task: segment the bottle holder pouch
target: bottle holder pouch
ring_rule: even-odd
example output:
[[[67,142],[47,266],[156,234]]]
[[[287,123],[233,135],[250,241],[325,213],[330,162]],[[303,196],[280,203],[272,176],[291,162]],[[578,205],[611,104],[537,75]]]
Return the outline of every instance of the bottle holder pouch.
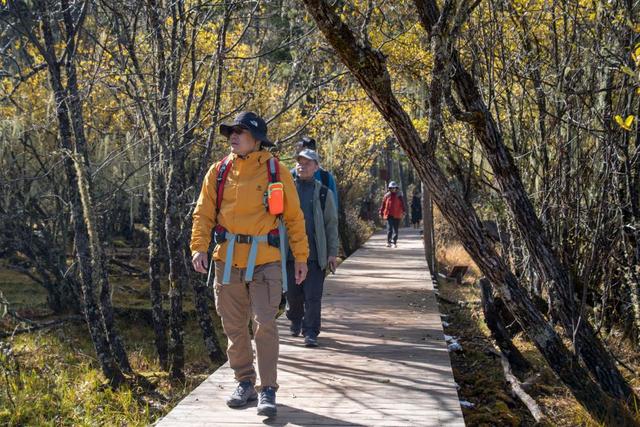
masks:
[[[280,215],[284,212],[284,190],[282,182],[273,182],[268,185],[267,194],[267,198],[268,210],[270,214],[275,216]]]

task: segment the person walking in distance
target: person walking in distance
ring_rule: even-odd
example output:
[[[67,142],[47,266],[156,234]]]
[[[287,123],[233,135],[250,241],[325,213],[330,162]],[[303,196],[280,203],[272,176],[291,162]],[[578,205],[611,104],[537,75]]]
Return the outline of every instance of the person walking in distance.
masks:
[[[292,336],[298,336],[302,331],[306,347],[318,347],[317,338],[320,332],[321,320],[321,301],[325,276],[325,270],[328,266],[334,272],[337,265],[336,259],[339,245],[338,230],[338,213],[335,205],[332,191],[318,181],[314,179],[314,175],[320,166],[319,157],[314,150],[304,149],[298,153],[296,168],[296,186],[304,216],[309,247],[308,272],[306,279],[299,285],[289,287],[286,294],[287,302],[286,316],[291,321],[290,330]],[[288,275],[291,280],[295,272],[293,262],[288,262]]]
[[[402,196],[399,192],[399,185],[394,181],[390,181],[388,188],[389,190],[384,196],[379,212],[380,216],[387,221],[388,232],[387,235],[387,247],[391,247],[391,243],[397,248],[398,233],[400,221],[405,213],[404,204]]]
[[[414,228],[418,229],[420,225],[420,222],[422,218],[422,203],[419,190],[415,190],[412,198],[410,208],[411,206],[411,222]]]
[[[275,397],[277,389],[277,365],[279,350],[279,341],[276,319],[283,289],[286,284],[286,247],[285,226],[294,260],[293,287],[303,282],[307,273],[307,258],[309,253],[304,220],[294,182],[289,172],[264,148],[275,145],[267,138],[267,126],[262,118],[251,112],[243,112],[237,115],[233,123],[220,125],[220,133],[228,138],[231,153],[211,167],[206,175],[194,213],[191,242],[192,262],[195,271],[206,274],[208,266],[208,252],[213,228],[215,245],[213,256],[215,263],[215,305],[228,339],[227,357],[238,385],[226,402],[229,407],[240,407],[259,398],[257,409],[259,415],[274,416],[277,412]],[[250,319],[252,323],[260,385],[257,392],[255,386],[257,378],[249,329]]]

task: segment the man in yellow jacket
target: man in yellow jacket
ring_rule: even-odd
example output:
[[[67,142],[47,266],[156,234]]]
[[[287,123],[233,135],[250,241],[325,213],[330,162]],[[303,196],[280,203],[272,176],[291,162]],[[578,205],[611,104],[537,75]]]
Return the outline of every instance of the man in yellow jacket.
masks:
[[[227,401],[229,407],[240,407],[258,398],[251,340],[248,328],[249,320],[253,319],[253,332],[256,345],[257,367],[260,378],[258,415],[272,416],[276,415],[275,393],[277,389],[277,363],[279,347],[276,317],[282,294],[281,250],[272,238],[282,220],[286,226],[289,244],[295,259],[295,282],[300,284],[306,277],[309,250],[303,215],[294,183],[287,169],[273,160],[271,154],[263,148],[275,145],[268,140],[266,122],[253,112],[242,112],[235,119],[233,124],[220,126],[220,132],[229,139],[231,154],[211,167],[205,178],[193,217],[191,245],[193,268],[206,275],[208,266],[208,250],[211,239],[211,231],[215,228],[216,245],[213,255],[215,262],[215,304],[228,340],[227,356],[239,385]],[[265,205],[270,179],[268,167],[275,165],[279,168],[279,179],[285,191],[281,218],[271,214]],[[283,239],[284,226],[280,226],[279,238]]]

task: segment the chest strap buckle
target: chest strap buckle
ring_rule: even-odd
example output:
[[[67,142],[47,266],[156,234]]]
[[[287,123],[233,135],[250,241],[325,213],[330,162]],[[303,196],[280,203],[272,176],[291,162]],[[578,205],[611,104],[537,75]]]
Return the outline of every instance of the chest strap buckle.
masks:
[[[236,243],[243,244],[251,244],[253,240],[253,238],[251,235],[237,234],[236,233],[235,238]]]

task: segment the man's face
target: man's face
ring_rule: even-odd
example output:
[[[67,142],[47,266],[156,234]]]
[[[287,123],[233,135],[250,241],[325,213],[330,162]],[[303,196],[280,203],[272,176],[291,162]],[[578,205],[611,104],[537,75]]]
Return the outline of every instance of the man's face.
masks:
[[[396,193],[398,189],[397,187],[393,187],[389,189],[392,193]]]
[[[296,172],[299,177],[304,180],[311,179],[314,175],[318,168],[318,164],[314,161],[301,156],[297,157]]]
[[[238,126],[234,126],[228,140],[231,147],[232,152],[240,156],[244,156],[252,152],[257,150],[259,146],[259,141],[255,139],[249,131]]]

